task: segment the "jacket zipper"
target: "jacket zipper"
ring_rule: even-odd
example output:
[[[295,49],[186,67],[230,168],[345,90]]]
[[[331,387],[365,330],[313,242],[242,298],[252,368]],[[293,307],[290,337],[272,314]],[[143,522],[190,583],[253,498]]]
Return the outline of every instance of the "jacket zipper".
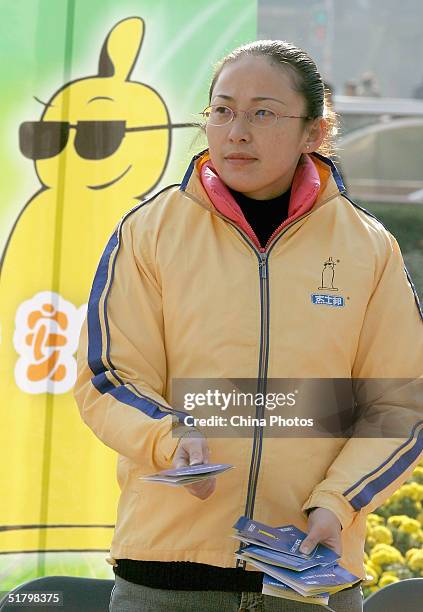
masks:
[[[268,358],[269,352],[269,290],[268,267],[268,258],[272,249],[285,232],[298,222],[310,214],[310,212],[305,215],[297,219],[291,224],[285,227],[270,245],[269,249],[264,252],[258,252],[254,249],[259,260],[260,295],[261,313],[261,321],[260,342],[259,363],[257,387],[257,393],[265,396],[267,387]],[[244,513],[246,517],[251,519],[253,516],[256,491],[257,487],[263,441],[263,427],[259,425],[254,427],[254,438],[250,468],[249,479],[246,504]],[[260,419],[263,418],[265,405],[256,407],[256,418]],[[246,564],[245,560],[237,559],[236,564],[236,568],[242,567],[245,571]],[[240,549],[244,548],[246,544],[240,543]]]
[[[261,251],[259,265],[260,287],[261,322],[259,364],[257,386],[257,394],[265,395],[267,384],[267,375],[269,336],[269,297],[268,270],[267,266],[268,254]],[[251,465],[250,476],[257,475],[259,468],[261,456],[262,438],[262,427],[255,427],[255,447],[257,439],[258,452],[255,455],[253,450],[253,460]],[[252,488],[248,487],[245,515],[252,519],[254,508],[255,495],[257,482],[257,477],[254,477]],[[256,410],[256,418],[261,419],[264,415],[264,406],[258,406]]]

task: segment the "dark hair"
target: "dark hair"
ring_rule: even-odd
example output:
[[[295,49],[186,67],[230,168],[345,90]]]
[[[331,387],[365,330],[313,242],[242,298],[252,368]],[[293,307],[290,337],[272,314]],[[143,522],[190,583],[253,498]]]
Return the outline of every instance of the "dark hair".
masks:
[[[329,90],[325,87],[324,83],[315,63],[305,51],[285,41],[279,40],[259,40],[240,46],[227,55],[216,65],[209,91],[209,104],[210,102],[215,84],[224,66],[246,56],[254,56],[265,57],[273,64],[289,70],[292,76],[293,89],[302,95],[306,103],[306,116],[312,119],[320,117],[324,117],[327,123],[327,129],[324,140],[318,151],[325,155],[331,155],[334,150],[334,137],[337,132],[338,123],[336,115],[331,106]]]

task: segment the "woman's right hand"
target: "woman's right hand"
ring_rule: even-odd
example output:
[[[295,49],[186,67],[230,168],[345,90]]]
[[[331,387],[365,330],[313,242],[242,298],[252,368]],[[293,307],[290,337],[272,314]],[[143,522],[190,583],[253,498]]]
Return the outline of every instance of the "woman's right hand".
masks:
[[[173,467],[177,468],[201,464],[208,464],[210,453],[206,439],[198,430],[194,430],[181,438],[178,444],[173,460]],[[203,500],[207,498],[214,492],[216,485],[216,477],[211,477],[196,483],[184,486],[187,491],[198,498]]]

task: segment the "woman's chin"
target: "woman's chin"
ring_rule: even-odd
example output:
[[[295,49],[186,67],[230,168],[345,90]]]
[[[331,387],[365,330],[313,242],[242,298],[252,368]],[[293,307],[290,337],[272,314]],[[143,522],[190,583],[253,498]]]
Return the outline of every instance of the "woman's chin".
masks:
[[[221,178],[226,185],[231,189],[238,192],[243,193],[254,191],[258,188],[254,185],[250,181],[246,180],[242,180],[241,177],[225,176],[221,176]]]

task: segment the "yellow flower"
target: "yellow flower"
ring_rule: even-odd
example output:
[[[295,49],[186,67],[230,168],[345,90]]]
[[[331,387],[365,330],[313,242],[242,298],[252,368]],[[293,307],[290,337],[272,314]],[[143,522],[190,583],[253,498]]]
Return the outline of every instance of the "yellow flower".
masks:
[[[399,550],[393,547],[386,544],[377,544],[371,552],[370,556],[370,560],[377,565],[383,566],[398,562],[400,563],[404,563],[404,559]]]
[[[412,476],[417,479],[423,481],[423,465],[418,465],[414,470]]]
[[[408,521],[403,521],[399,527],[399,530],[403,532],[412,534],[417,533],[418,533],[420,529],[420,525],[419,521],[416,520],[408,517]]]
[[[390,575],[383,574],[383,575],[379,581],[379,587],[382,588],[390,584],[392,584],[399,581],[399,577]]]
[[[371,569],[379,576],[382,574],[382,569],[380,566],[369,560],[367,563],[367,566]]]
[[[378,573],[375,570],[375,569],[368,564],[365,564],[366,575],[365,584],[369,586],[376,585],[378,581],[379,577]]]
[[[384,526],[378,525],[373,528],[371,534],[371,535],[377,543],[392,544],[393,540],[393,537],[391,532],[388,528]]]
[[[367,523],[371,525],[375,525],[375,524],[379,525],[383,525],[384,523],[385,522],[383,517],[373,513],[371,513],[367,515]]]
[[[364,554],[364,563],[367,563],[369,559],[369,557],[367,553],[365,551]]]
[[[380,543],[376,544],[371,552],[371,555],[373,552],[377,552],[381,550],[385,550],[390,551],[393,547],[389,545],[383,543]]]
[[[406,483],[406,484],[402,485],[397,493],[399,493],[399,499],[406,497],[410,498],[416,501],[423,501],[423,485],[416,482]]]
[[[418,516],[416,518],[420,523],[423,527],[423,511],[421,512],[420,512]]]
[[[408,522],[410,517],[406,515],[394,515],[389,517],[387,522],[390,527],[395,527],[397,528],[401,526],[404,522]]]
[[[410,549],[406,551],[405,556],[406,560],[408,561],[411,556],[414,555],[415,552],[420,552],[420,549],[416,548],[410,548]]]
[[[407,560],[408,566],[414,571],[423,570],[423,550],[416,550]]]

